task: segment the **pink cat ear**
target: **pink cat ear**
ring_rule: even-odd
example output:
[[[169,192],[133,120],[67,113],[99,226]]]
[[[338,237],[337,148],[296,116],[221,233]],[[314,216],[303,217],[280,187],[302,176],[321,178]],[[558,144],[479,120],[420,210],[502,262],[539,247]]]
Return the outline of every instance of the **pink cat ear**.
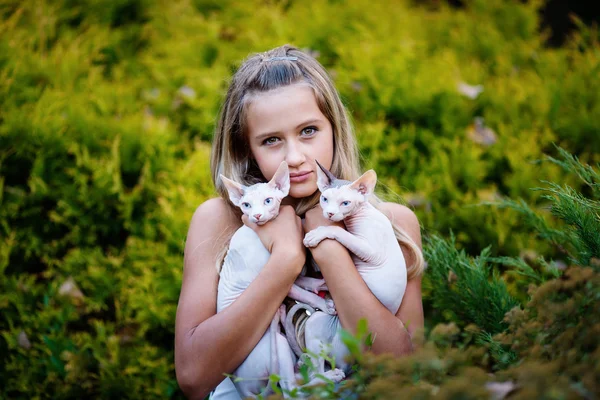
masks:
[[[222,175],[220,175],[221,180],[228,192],[230,200],[234,205],[239,206],[240,201],[244,194],[246,187],[243,185],[233,181],[227,178]]]
[[[284,193],[284,197],[288,195],[290,187],[290,182],[288,164],[283,160],[273,177],[269,182],[269,186],[278,189]]]
[[[316,160],[315,161],[318,167],[317,170],[317,185],[320,192],[323,192],[331,186],[331,184],[336,178],[331,172],[324,167]]]
[[[374,170],[369,170],[351,184],[349,188],[356,190],[363,195],[367,196],[373,193],[377,180],[377,176]]]

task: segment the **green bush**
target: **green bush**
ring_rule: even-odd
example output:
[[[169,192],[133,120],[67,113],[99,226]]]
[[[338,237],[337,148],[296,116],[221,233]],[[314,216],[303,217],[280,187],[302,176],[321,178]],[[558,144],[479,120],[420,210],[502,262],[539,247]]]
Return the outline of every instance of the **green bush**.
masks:
[[[209,142],[230,75],[247,54],[291,42],[314,53],[332,75],[354,119],[365,168],[376,168],[384,194],[397,201],[399,196],[415,210],[424,227],[431,264],[424,287],[427,325],[453,322],[459,331],[449,348],[465,334],[496,350],[465,355],[463,365],[475,382],[484,378],[468,366],[506,366],[512,360],[496,361],[509,352],[495,337],[465,333],[472,323],[491,336],[510,322],[487,321],[484,314],[453,309],[446,301],[473,302],[455,292],[457,286],[443,288],[451,269],[458,277],[462,267],[505,301],[498,314],[514,303],[527,304],[526,287],[552,279],[552,265],[592,263],[598,252],[597,221],[590,211],[598,204],[597,188],[562,170],[570,162],[551,143],[556,143],[584,163],[599,163],[600,100],[593,88],[600,86],[598,32],[582,25],[564,48],[548,49],[538,31],[539,2],[469,1],[459,10],[434,1],[420,7],[404,0],[388,4],[361,0],[349,2],[252,1],[248,2],[119,0],[94,2],[10,0],[0,3],[0,312],[0,397],[17,398],[143,397],[148,398],[183,397],[176,383],[173,364],[173,332],[187,226],[196,207],[214,194],[208,168]],[[478,116],[495,132],[495,141],[483,142],[472,124]],[[484,91],[475,99],[463,96],[456,87],[460,83],[483,84]],[[546,209],[551,200],[543,195],[557,196],[552,212],[574,228],[565,232]],[[556,182],[547,193],[529,190],[542,180]],[[489,207],[506,196],[521,202]],[[535,163],[546,154],[561,162]],[[533,213],[538,225],[522,223]],[[439,272],[445,281],[428,281]],[[459,385],[443,393],[462,393]],[[578,172],[592,180],[588,168]],[[442,241],[454,231],[454,242]],[[414,392],[429,390],[425,383]]]

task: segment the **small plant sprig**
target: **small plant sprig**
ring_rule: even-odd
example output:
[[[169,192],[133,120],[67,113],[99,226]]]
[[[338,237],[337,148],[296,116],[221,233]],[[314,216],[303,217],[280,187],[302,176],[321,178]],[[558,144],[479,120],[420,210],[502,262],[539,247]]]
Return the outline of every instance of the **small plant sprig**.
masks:
[[[600,211],[600,175],[592,166],[581,163],[577,157],[571,154],[564,149],[556,146],[560,159],[549,156],[543,161],[551,162],[561,167],[567,172],[578,177],[589,190],[589,197],[571,187],[548,181],[541,181],[548,187],[536,187],[531,190],[544,193],[542,198],[549,201],[551,214],[564,224],[556,228],[550,228],[547,222],[540,214],[533,210],[522,200],[504,199],[498,202],[486,203],[501,208],[510,208],[524,216],[525,223],[534,229],[538,237],[551,242],[567,254],[569,262],[579,265],[591,266],[597,270],[594,260],[600,258]],[[527,276],[532,274],[525,269],[521,268]]]

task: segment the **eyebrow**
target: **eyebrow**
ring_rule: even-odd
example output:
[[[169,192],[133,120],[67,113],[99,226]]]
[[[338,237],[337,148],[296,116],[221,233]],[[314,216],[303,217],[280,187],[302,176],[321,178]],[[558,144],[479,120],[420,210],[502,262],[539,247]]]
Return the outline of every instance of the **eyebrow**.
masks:
[[[272,132],[268,132],[260,134],[255,137],[255,140],[262,140],[268,138],[277,134],[282,133],[279,131],[276,131]],[[300,127],[308,125],[322,122],[322,119],[316,118],[317,119],[312,119],[302,122],[293,129],[298,130]]]

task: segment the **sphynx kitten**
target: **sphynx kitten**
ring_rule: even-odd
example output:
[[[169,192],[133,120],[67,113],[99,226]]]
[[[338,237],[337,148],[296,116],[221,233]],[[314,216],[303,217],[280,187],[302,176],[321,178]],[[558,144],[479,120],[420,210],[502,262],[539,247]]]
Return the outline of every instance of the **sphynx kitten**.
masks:
[[[333,221],[344,221],[346,229],[336,226],[321,226],[307,233],[304,239],[305,246],[309,248],[316,247],[323,239],[334,239],[346,247],[352,254],[352,259],[361,276],[371,291],[386,308],[395,315],[398,310],[403,298],[407,283],[407,272],[405,260],[389,219],[381,212],[369,203],[367,199],[374,189],[377,177],[373,170],[369,170],[354,182],[340,180],[319,164],[317,185],[321,193],[320,203],[324,216]],[[339,333],[341,326],[338,316],[316,311],[306,320],[304,332],[306,347],[318,373],[324,373],[324,357],[318,356],[324,344],[330,355],[336,360],[336,365],[348,373],[351,366],[344,360],[349,353],[347,347],[342,343]],[[286,326],[293,317],[293,313],[291,309],[287,317]]]
[[[271,387],[267,380],[271,374],[279,374],[281,378],[280,386],[288,391],[297,387],[294,368],[296,360],[287,340],[279,331],[279,321],[285,319],[285,308],[283,305],[275,315],[270,326],[252,351],[233,374],[244,379],[233,383],[242,397],[253,397],[269,391]],[[271,255],[252,229],[244,225],[233,234],[220,274],[217,298],[217,314],[234,302],[259,274]],[[253,222],[261,225],[278,216],[281,200],[288,195],[290,186],[288,165],[283,161],[269,183],[260,183],[247,187],[220,175],[233,204],[241,208],[242,212]],[[324,287],[324,280],[305,277],[300,277],[292,287],[288,295],[293,299],[319,309],[328,315],[336,314],[333,302],[319,297],[316,293]],[[339,381],[337,370],[325,375],[329,379]],[[308,383],[312,384],[322,382],[319,378]]]

